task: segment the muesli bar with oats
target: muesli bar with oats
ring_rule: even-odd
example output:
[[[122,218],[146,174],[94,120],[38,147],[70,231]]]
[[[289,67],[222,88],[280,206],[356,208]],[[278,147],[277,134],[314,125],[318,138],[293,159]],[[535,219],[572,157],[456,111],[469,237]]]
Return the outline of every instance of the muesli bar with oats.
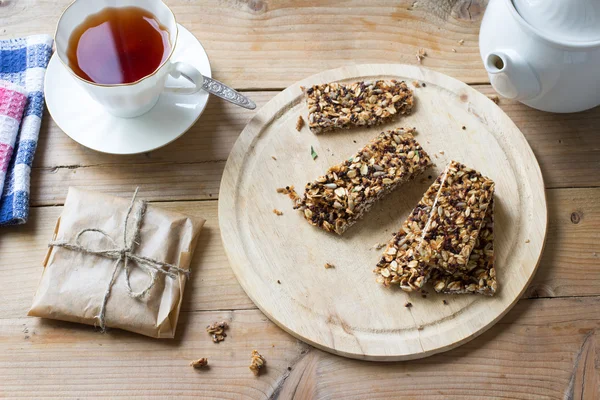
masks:
[[[358,126],[374,126],[393,119],[400,114],[410,114],[413,107],[413,94],[404,81],[399,82],[395,80],[379,80],[375,81],[364,81],[352,83],[330,83],[315,85],[304,90],[309,111],[308,118],[309,127],[313,133],[320,133],[338,129],[347,129]]]
[[[308,222],[327,231],[342,234],[368,211],[375,202],[401,184],[409,181],[432,165],[430,158],[413,136],[414,129],[400,129],[382,132],[367,145],[347,160],[330,168],[325,175],[306,185],[302,198],[297,198],[295,207],[301,211]]]
[[[493,198],[494,184],[491,180],[458,162],[452,161],[426,193],[403,225],[401,230],[388,245],[375,271],[381,276],[377,280],[387,285],[397,282],[402,289],[407,291],[420,290],[430,276],[434,267],[452,275],[468,273],[468,261],[480,231],[488,207]]]
[[[425,282],[430,269],[418,268],[428,266],[419,264],[414,258],[425,227],[430,216],[432,207],[444,176],[443,172],[428,189],[410,215],[403,223],[400,231],[396,233],[385,249],[381,258],[374,271],[378,276],[376,280],[386,286],[397,284],[405,291],[419,290]]]
[[[464,273],[449,274],[441,270],[436,269],[432,272],[430,280],[435,291],[439,293],[458,294],[476,293],[491,296],[495,294],[497,290],[497,282],[494,261],[494,216],[493,199],[486,212],[485,217],[478,238],[469,258],[468,265],[469,271]]]
[[[435,201],[432,207],[430,217],[423,231],[423,237],[419,247],[419,255],[422,260],[434,264],[438,269],[453,273],[460,271],[465,272],[469,270],[467,264],[470,255],[474,247],[489,205],[493,198],[495,184],[492,180],[482,175],[478,172],[453,160],[448,167]]]

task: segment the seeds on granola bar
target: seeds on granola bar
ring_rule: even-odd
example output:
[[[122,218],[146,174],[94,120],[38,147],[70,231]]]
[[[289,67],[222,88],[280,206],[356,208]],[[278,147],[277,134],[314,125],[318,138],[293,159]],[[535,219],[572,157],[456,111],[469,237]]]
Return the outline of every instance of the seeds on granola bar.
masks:
[[[433,271],[431,279],[433,287],[437,292],[454,294],[475,293],[491,296],[496,293],[498,284],[497,283],[494,261],[494,218],[493,199],[489,205],[477,240],[469,258],[467,272],[457,272],[451,274],[439,269]]]
[[[358,126],[371,126],[378,125],[386,121],[394,119],[396,115],[408,114],[412,111],[413,103],[413,93],[404,82],[398,82],[394,80],[379,80],[371,82],[365,81],[350,83],[334,83],[315,85],[304,90],[309,111],[308,118],[308,125],[312,132],[319,133],[330,131],[336,129],[347,129]]]
[[[437,268],[452,273],[456,271],[469,271],[467,263],[472,250],[479,235],[488,207],[492,201],[495,186],[492,180],[456,161],[452,161],[446,169],[445,176],[432,208],[427,224],[424,229],[419,251],[421,258],[427,262],[434,262]]]
[[[228,327],[228,326],[227,322],[223,321],[221,322],[216,322],[206,327],[206,331],[210,334],[214,343],[217,343],[223,341],[227,335],[225,331]]]
[[[200,358],[200,359],[192,361],[190,364],[194,369],[203,369],[208,366],[208,359],[206,358]]]
[[[399,185],[411,180],[430,166],[432,161],[412,135],[413,130],[396,129],[392,131],[383,132],[357,153],[345,161],[330,168],[325,175],[306,185],[303,197],[295,202],[295,208],[301,211],[308,222],[327,231],[342,234],[371,208],[376,201],[393,190]]]
[[[463,275],[470,270],[468,261],[483,224],[484,217],[493,196],[494,185],[492,181],[473,170],[459,163],[453,161],[430,187],[396,235],[389,244],[375,270],[379,276],[377,280],[385,285],[398,284],[405,291],[420,290],[429,278],[434,267],[450,275]],[[441,291],[442,287],[434,286],[435,291]]]
[[[249,369],[253,372],[256,377],[260,374],[261,370],[265,365],[266,361],[263,356],[259,354],[258,350],[253,350],[251,354],[251,363],[249,367]]]

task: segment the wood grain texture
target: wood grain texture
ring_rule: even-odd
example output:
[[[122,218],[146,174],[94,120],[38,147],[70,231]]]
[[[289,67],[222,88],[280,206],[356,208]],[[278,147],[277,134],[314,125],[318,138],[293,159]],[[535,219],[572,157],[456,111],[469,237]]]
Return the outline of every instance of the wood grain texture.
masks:
[[[520,131],[492,101],[463,83],[428,69],[399,65],[367,65],[325,71],[292,85],[265,105],[248,124],[233,148],[224,171],[219,194],[219,223],[226,253],[241,285],[260,310],[289,333],[318,348],[348,357],[378,361],[393,361],[420,358],[456,347],[490,327],[518,300],[533,276],[541,254],[546,231],[546,204],[543,181],[536,159]],[[308,112],[302,89],[319,82],[368,80],[393,79],[422,82],[425,86],[415,89],[419,100],[413,113],[385,126],[389,129],[405,126],[418,127],[416,137],[436,165],[417,179],[422,181],[406,184],[375,205],[368,215],[342,236],[327,233],[310,225],[293,209],[290,200],[275,191],[278,187],[295,186],[301,194],[305,184],[323,175],[328,168],[346,159],[370,141],[381,129],[357,128],[349,132],[316,135],[294,129],[297,116]],[[412,210],[427,188],[451,160],[459,160],[495,181],[495,264],[501,289],[492,299],[481,296],[445,296],[432,293],[425,299],[374,283],[372,270],[381,256],[381,251],[368,251],[376,243],[386,243]],[[314,147],[319,157],[314,161],[308,150]],[[273,214],[273,208],[284,211],[282,217]],[[414,304],[409,310],[403,306],[408,300]],[[325,271],[325,262],[337,266]]]
[[[323,70],[357,63],[380,62],[417,63],[415,55],[420,48],[426,49],[427,55],[422,64],[468,82],[489,82],[479,55],[477,40],[480,22],[487,0],[447,0],[443,2],[432,0],[404,0],[400,1],[380,0],[365,2],[358,0],[335,1],[305,0],[301,1],[287,0],[167,0],[178,21],[192,32],[203,44],[211,61],[214,78],[222,81],[237,89],[283,88],[298,80]],[[3,0],[0,7],[0,38],[21,36],[34,33],[53,33],[60,13],[72,0]],[[465,41],[462,46],[457,42],[461,39]]]
[[[599,358],[600,298],[590,298],[522,300],[495,328],[457,349],[422,360],[384,364],[345,359],[306,346],[280,330],[257,310],[182,313],[176,340],[155,340],[116,330],[103,335],[89,327],[61,322],[31,318],[0,318],[0,356],[0,397],[40,398],[45,397],[71,398],[82,397],[129,398],[136,395],[145,398],[267,399],[404,399],[425,398],[433,400],[499,398],[540,400],[545,399],[598,399]],[[205,326],[220,319],[231,322],[225,342],[214,344],[204,330]],[[255,378],[248,369],[251,349],[257,349],[267,360],[266,374]],[[198,357],[208,357],[210,368],[205,371],[195,371],[187,364]]]
[[[545,297],[600,296],[600,201],[600,188],[547,190],[549,222],[546,246],[535,277],[525,294],[527,298]],[[217,201],[159,203],[161,207],[208,219],[199,238],[197,250],[193,259],[191,283],[187,285],[182,307],[183,311],[206,311],[256,308],[251,300],[247,297],[234,276],[224,252],[217,220]],[[42,263],[56,221],[63,207],[37,207],[31,209],[31,217],[28,224],[0,231],[0,280],[3,284],[3,289],[0,293],[0,318],[20,318],[28,312],[41,273]],[[141,186],[140,198],[145,198],[145,187]]]
[[[85,148],[73,141],[60,130],[47,114],[44,119],[32,176],[32,204],[37,205],[63,204],[68,186],[83,186],[125,196],[131,193],[133,185],[140,183],[155,183],[154,189],[148,186],[146,194],[150,200],[171,200],[216,199],[222,172],[226,159],[241,131],[255,112],[239,108],[217,99],[211,99],[199,122],[188,132],[174,143],[150,153],[124,157],[95,152]],[[526,137],[540,164],[547,188],[600,186],[600,174],[595,173],[600,169],[600,135],[596,132],[600,122],[600,108],[572,115],[544,113],[527,107],[515,101],[501,99],[499,105],[515,123]],[[261,107],[278,92],[247,92]],[[476,90],[491,96],[494,92],[490,85],[477,85]],[[165,186],[173,188],[168,191],[162,190]]]

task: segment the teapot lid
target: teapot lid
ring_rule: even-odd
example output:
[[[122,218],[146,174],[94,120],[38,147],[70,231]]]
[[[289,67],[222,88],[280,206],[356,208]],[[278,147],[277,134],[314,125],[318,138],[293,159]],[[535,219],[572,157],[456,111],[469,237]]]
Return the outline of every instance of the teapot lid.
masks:
[[[564,41],[577,42],[592,42],[600,40],[600,0],[512,0],[516,10],[525,21],[540,31],[552,38]]]

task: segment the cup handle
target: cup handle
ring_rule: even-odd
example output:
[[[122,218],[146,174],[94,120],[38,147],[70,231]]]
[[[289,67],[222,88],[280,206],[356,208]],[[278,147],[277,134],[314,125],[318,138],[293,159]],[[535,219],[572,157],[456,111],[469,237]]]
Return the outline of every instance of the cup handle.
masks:
[[[189,64],[184,62],[176,62],[171,64],[171,68],[170,75],[177,79],[183,77],[195,85],[192,87],[176,87],[166,86],[164,90],[166,92],[180,94],[192,94],[196,93],[202,89],[202,85],[204,80],[202,75],[196,68]]]

